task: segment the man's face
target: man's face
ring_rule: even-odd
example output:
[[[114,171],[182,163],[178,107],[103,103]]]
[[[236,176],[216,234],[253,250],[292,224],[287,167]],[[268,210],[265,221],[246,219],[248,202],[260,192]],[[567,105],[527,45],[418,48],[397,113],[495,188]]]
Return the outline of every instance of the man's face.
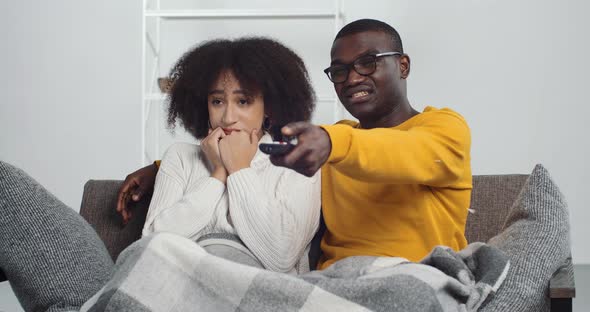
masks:
[[[367,76],[360,75],[351,67],[346,81],[334,84],[337,95],[347,110],[356,118],[360,120],[376,120],[391,113],[406,95],[405,77],[409,71],[409,59],[406,55],[401,57],[408,64],[400,64],[400,56],[385,56],[377,58],[377,64],[375,72]],[[350,64],[361,56],[386,52],[399,52],[393,50],[391,37],[385,33],[378,31],[368,31],[349,35],[337,39],[333,44],[331,52],[331,65]],[[406,71],[405,65],[408,66]]]

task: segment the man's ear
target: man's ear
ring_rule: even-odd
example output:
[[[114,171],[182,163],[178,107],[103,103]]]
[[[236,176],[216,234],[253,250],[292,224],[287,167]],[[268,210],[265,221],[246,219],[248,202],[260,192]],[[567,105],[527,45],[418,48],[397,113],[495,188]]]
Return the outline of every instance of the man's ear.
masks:
[[[401,78],[406,80],[410,73],[411,63],[410,58],[407,54],[403,54],[400,58],[400,66]]]

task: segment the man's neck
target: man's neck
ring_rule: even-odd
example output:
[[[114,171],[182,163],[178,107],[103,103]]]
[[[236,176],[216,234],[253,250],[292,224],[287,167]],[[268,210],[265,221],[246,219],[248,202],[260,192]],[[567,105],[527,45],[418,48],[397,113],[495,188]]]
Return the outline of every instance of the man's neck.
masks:
[[[360,120],[360,126],[362,129],[385,128],[389,128],[397,126],[414,116],[420,113],[412,108],[407,99],[405,101],[395,106],[393,110],[387,114],[377,119],[371,120]]]

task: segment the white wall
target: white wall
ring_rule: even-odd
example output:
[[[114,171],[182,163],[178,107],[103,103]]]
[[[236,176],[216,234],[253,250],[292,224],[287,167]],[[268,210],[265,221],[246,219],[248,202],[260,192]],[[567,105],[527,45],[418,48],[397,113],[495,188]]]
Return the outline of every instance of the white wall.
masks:
[[[466,116],[473,131],[473,173],[478,174],[505,173],[529,173],[535,163],[543,163],[550,171],[566,196],[571,210],[573,253],[575,263],[590,263],[590,249],[586,248],[585,238],[590,236],[590,228],[584,224],[590,217],[585,191],[590,187],[589,170],[590,149],[585,136],[590,129],[586,119],[590,112],[587,93],[590,47],[588,41],[590,21],[584,17],[590,10],[590,3],[583,0],[552,1],[548,0],[409,1],[363,1],[343,0],[347,21],[365,17],[377,18],[390,23],[400,31],[408,54],[412,57],[412,71],[409,81],[410,100],[418,110],[427,105],[452,107]],[[140,165],[140,104],[141,1],[39,1],[0,1],[0,40],[0,158],[22,167],[73,208],[78,209],[84,182],[89,179],[120,179]],[[314,64],[310,69],[314,76],[325,67]],[[328,50],[316,58],[329,60]]]
[[[24,0],[20,1],[0,1],[0,47],[0,159],[22,167],[72,208],[78,210],[84,183],[91,178],[103,179],[124,177],[130,170],[137,167],[140,160],[140,110],[138,102],[140,97],[141,48],[141,1],[81,1],[75,0],[41,1]],[[22,311],[8,287],[8,282],[0,285],[0,311]]]
[[[0,54],[0,159],[13,163],[23,168],[72,208],[79,209],[83,185],[90,178],[120,178],[137,166],[140,159],[140,110],[138,102],[140,92],[141,1],[78,1],[74,0],[44,1],[21,1],[0,1],[0,37],[2,47]]]

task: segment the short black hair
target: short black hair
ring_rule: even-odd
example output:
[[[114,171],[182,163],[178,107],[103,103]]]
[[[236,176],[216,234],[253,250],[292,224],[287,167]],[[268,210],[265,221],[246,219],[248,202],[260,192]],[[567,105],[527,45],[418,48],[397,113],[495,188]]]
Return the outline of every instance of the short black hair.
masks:
[[[207,99],[210,88],[224,70],[231,70],[242,87],[248,91],[262,94],[266,113],[269,117],[272,125],[282,125],[295,121],[309,121],[315,105],[315,96],[304,61],[289,48],[272,39],[260,37],[246,37],[233,40],[222,39],[207,41],[196,46],[183,55],[171,70],[170,74],[171,86],[168,111],[168,126],[173,129],[179,118],[183,127],[197,139],[208,136],[209,122]]]
[[[377,31],[385,33],[391,36],[392,44],[392,48],[397,52],[404,53],[403,46],[401,38],[399,34],[393,27],[386,23],[378,20],[370,19],[361,19],[352,22],[344,26],[337,34],[334,41],[342,37],[362,32],[371,31]]]

